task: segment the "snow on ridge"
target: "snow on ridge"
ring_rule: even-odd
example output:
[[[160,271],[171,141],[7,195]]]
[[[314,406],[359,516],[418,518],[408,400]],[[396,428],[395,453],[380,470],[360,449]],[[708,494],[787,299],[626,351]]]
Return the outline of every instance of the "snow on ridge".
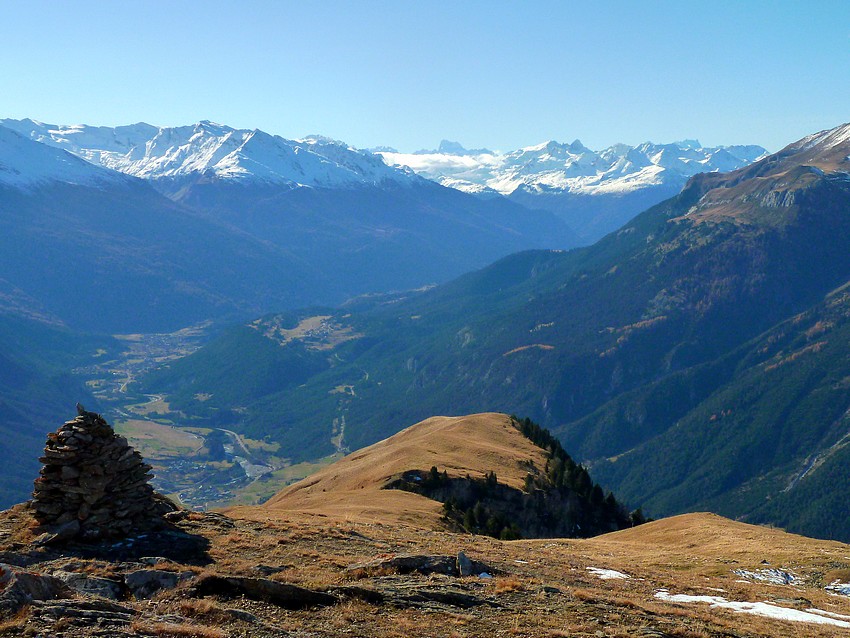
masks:
[[[466,192],[486,196],[507,195],[519,190],[531,193],[554,194],[565,192],[587,195],[622,194],[664,184],[683,185],[689,177],[702,172],[729,171],[746,165],[767,154],[759,146],[700,147],[696,140],[661,145],[648,142],[632,147],[620,143],[598,152],[588,149],[578,140],[565,144],[552,140],[506,153],[477,149],[466,149],[456,142],[443,141],[437,151],[410,153],[362,151],[336,140],[314,134],[300,140],[289,140],[257,130],[237,129],[205,120],[189,126],[158,127],[143,123],[111,128],[82,125],[62,126],[27,120],[0,120],[2,124],[32,140],[68,151],[94,164],[147,180],[186,178],[200,173],[226,180],[315,187],[345,187],[388,184],[412,185],[424,178]]]
[[[61,183],[99,187],[129,182],[129,178],[117,173],[96,166],[60,148],[52,148],[34,141],[7,127],[0,125],[0,183],[26,189],[49,183]]]
[[[803,138],[799,141],[791,145],[792,149],[801,151],[810,149],[819,146],[826,150],[830,149],[850,141],[850,123],[846,123],[831,129],[827,129],[807,136]]]
[[[148,180],[184,178],[195,174],[214,175],[220,179],[316,187],[345,187],[368,184],[377,185],[389,182],[410,184],[421,180],[408,171],[388,166],[379,156],[353,149],[344,143],[316,136],[301,140],[289,140],[257,130],[237,129],[205,120],[193,125],[177,127],[156,127],[143,123],[115,128],[80,125],[68,126],[49,125],[29,120],[0,120],[0,125],[6,124],[33,140],[47,145],[64,149],[96,165]]]
[[[846,143],[850,141],[850,123],[848,123],[824,132],[818,142],[818,144],[824,147],[824,149],[830,149]]]
[[[634,147],[618,143],[597,153],[587,148],[578,140],[566,145],[552,140],[506,153],[491,152],[474,155],[457,145],[464,152],[419,152],[411,154],[392,152],[379,152],[389,164],[408,167],[422,176],[468,192],[475,192],[475,187],[508,195],[519,189],[534,193],[621,194],[666,183],[684,184],[686,180],[697,173],[717,171],[730,171],[747,165],[767,155],[767,151],[760,146],[744,145],[721,147],[703,147],[695,140],[686,140],[680,143],[666,144],[644,143]]]

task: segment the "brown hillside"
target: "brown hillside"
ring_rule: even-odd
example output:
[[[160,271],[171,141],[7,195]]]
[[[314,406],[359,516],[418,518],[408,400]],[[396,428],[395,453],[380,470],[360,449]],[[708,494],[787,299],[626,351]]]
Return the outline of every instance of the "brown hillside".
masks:
[[[755,163],[729,173],[709,173],[695,176],[685,189],[696,189],[703,193],[698,203],[688,212],[687,217],[695,221],[720,220],[777,224],[785,223],[793,214],[803,192],[823,184],[825,175],[847,173],[850,166],[850,124],[845,124],[833,129],[810,135]]]
[[[499,482],[521,489],[527,472],[526,468],[529,460],[541,469],[546,463],[545,452],[526,439],[512,424],[507,414],[484,413],[459,417],[432,417],[408,428],[390,438],[358,451],[280,492],[260,508],[238,508],[231,511],[234,515],[264,518],[274,517],[277,512],[300,512],[356,522],[401,522],[431,528],[439,525],[441,504],[421,496],[406,492],[382,489],[407,470],[428,470],[433,466],[453,477],[481,478],[488,472],[496,472]]]
[[[622,557],[625,561],[617,564],[622,568],[639,566],[652,572],[660,568],[662,573],[672,565],[688,565],[712,572],[720,566],[720,571],[728,571],[725,565],[755,569],[777,566],[823,564],[828,555],[834,561],[845,561],[848,556],[848,546],[840,542],[820,540],[788,533],[783,530],[738,522],[710,513],[692,513],[662,519],[633,528],[600,536],[582,541],[585,551],[590,554]]]

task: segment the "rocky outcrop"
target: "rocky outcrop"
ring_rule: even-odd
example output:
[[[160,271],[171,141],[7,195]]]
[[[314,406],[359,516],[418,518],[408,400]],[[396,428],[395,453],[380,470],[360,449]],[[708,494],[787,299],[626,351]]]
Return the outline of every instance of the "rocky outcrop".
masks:
[[[32,505],[35,517],[46,531],[40,541],[54,543],[77,538],[92,540],[102,538],[126,536],[130,533],[159,526],[164,514],[175,509],[174,504],[154,492],[149,483],[151,466],[145,463],[139,453],[130,446],[125,438],[117,435],[101,415],[86,411],[78,405],[78,416],[48,436],[43,457],[39,459],[44,465],[35,482]]]
[[[211,574],[201,577],[195,585],[195,593],[200,596],[214,595],[238,597],[243,596],[248,599],[265,601],[287,609],[299,609],[336,604],[339,600],[334,595],[268,579],[234,576],[230,577]]]
[[[415,572],[425,575],[442,574],[455,577],[485,574],[491,575],[496,573],[493,568],[482,562],[470,560],[463,551],[456,556],[446,555],[422,555],[404,554],[372,561],[350,565],[345,569],[352,571],[374,572],[393,571],[402,574],[409,574]]]
[[[194,572],[190,571],[176,572],[154,569],[144,569],[127,573],[124,578],[126,585],[137,599],[148,598],[160,590],[174,589],[180,583],[189,580],[194,577]]]
[[[66,596],[70,593],[69,589],[60,579],[47,575],[20,569],[10,565],[0,564],[0,612],[13,612],[35,600],[50,600]]]

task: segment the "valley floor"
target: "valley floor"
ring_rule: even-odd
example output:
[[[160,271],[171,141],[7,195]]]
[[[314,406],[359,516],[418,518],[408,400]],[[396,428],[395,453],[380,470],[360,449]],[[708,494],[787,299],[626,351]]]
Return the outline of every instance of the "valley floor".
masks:
[[[227,636],[355,636],[384,637],[437,636],[623,637],[630,636],[697,638],[850,635],[850,599],[833,583],[850,581],[850,546],[814,540],[704,514],[684,515],[589,540],[503,541],[399,525],[336,520],[323,516],[243,510],[241,519],[213,513],[181,512],[166,530],[112,544],[69,546],[60,550],[32,544],[31,518],[25,505],[0,513],[0,561],[33,573],[76,574],[115,583],[113,601],[78,592],[59,600],[34,601],[0,620],[0,636],[194,636],[212,638]],[[444,556],[452,563],[460,550],[477,563],[471,576],[407,571],[399,557],[418,554],[420,564],[439,564]],[[164,586],[153,593],[138,588],[138,580],[153,571]],[[735,609],[723,602],[754,603]]]

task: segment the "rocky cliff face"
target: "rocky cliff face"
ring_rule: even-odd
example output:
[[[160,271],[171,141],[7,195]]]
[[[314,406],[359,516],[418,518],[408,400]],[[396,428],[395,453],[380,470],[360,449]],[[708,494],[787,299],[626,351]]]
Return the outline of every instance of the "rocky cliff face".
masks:
[[[79,415],[48,436],[43,456],[39,459],[44,465],[35,483],[32,507],[36,518],[50,533],[66,538],[80,537],[86,539],[125,536],[131,532],[156,526],[164,513],[176,509],[165,498],[155,493],[149,483],[151,466],[145,463],[139,453],[130,446],[125,438],[117,435],[103,417],[78,407]]]

